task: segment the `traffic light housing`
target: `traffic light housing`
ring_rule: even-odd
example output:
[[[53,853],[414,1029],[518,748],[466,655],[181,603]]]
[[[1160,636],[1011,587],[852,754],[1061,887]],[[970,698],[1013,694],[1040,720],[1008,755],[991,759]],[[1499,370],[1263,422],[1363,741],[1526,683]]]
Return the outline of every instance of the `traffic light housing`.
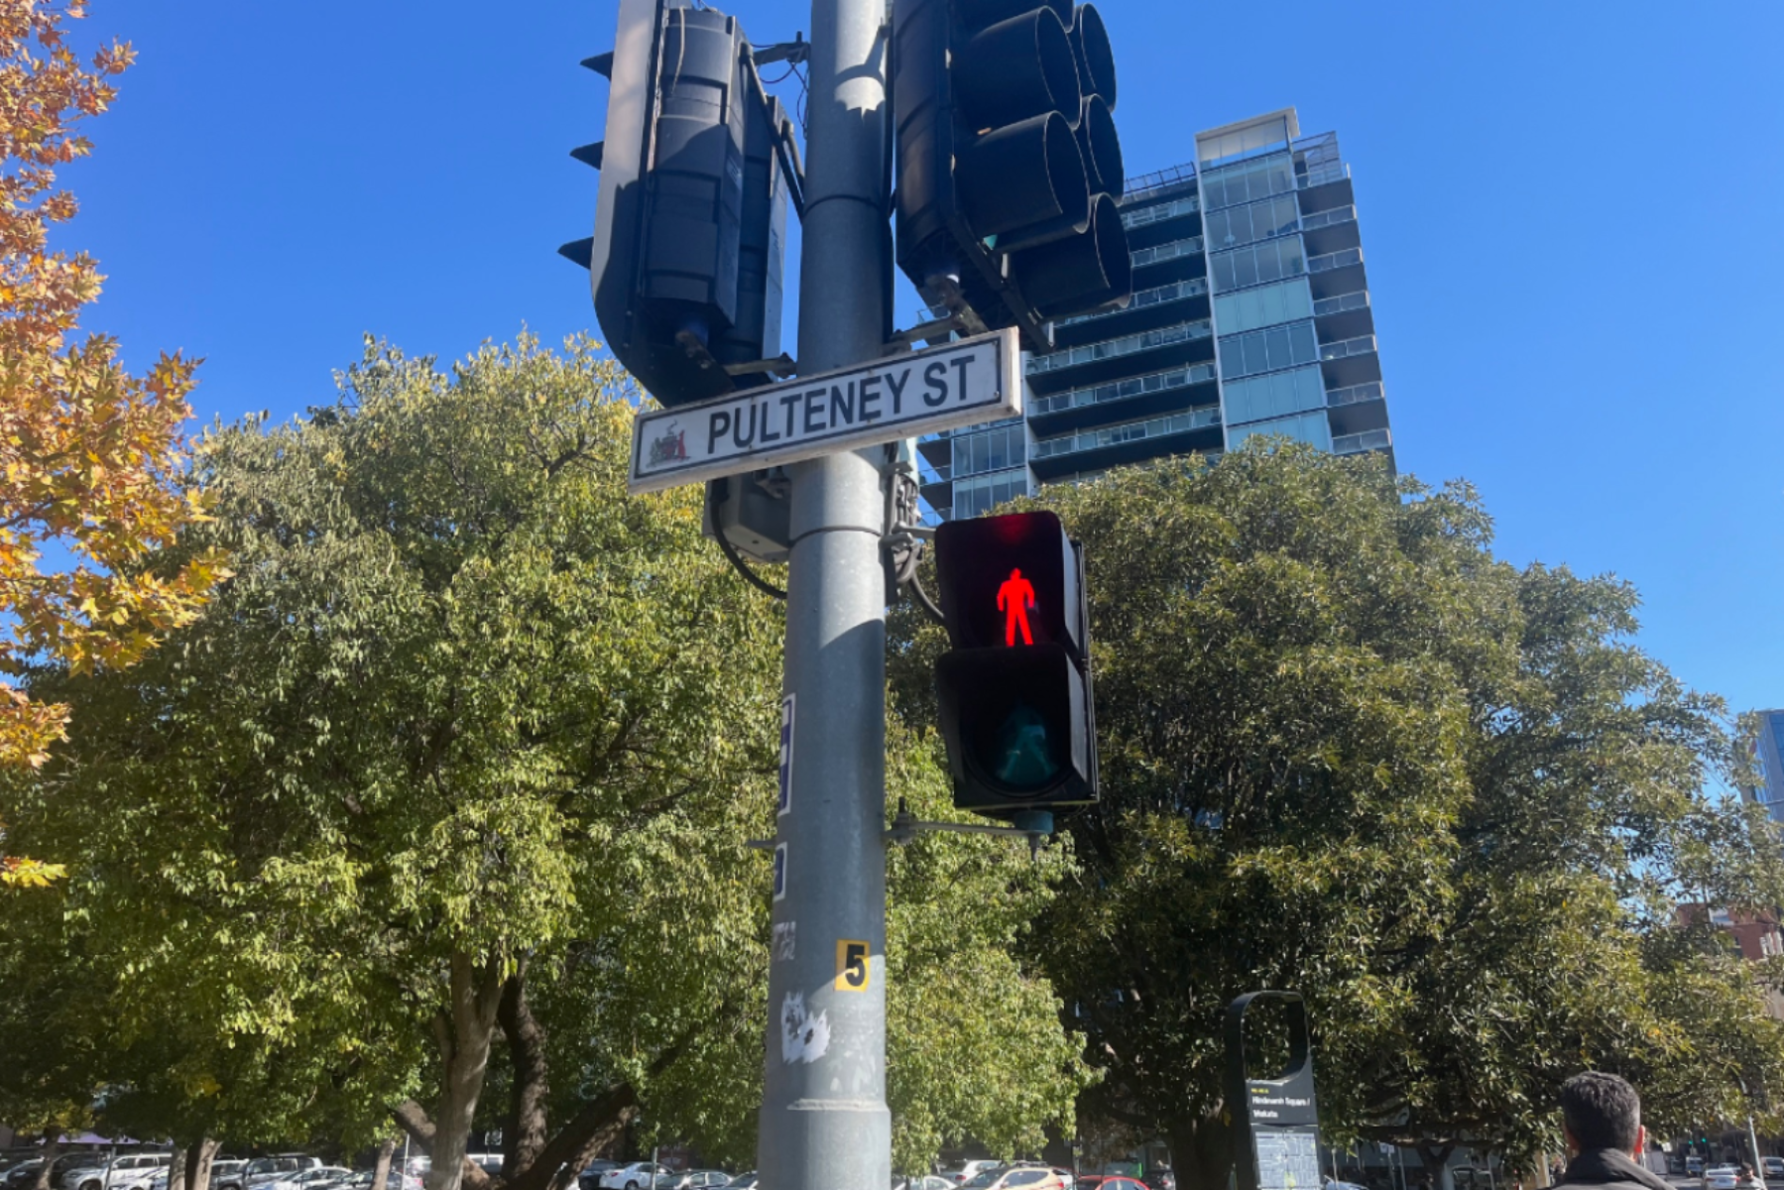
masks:
[[[1068,538],[1056,514],[1044,511],[945,522],[935,538],[940,605],[953,648],[937,661],[936,673],[939,713],[958,807],[994,817],[1093,803],[1097,794],[1097,759],[1089,666],[1089,636],[1082,547]]]
[[[560,253],[590,269],[593,303],[605,342],[620,361],[660,403],[671,406],[712,398],[767,379],[761,372],[734,377],[725,368],[779,355],[787,192],[776,161],[776,145],[789,126],[781,104],[764,93],[746,34],[735,18],[684,0],[621,0],[615,49],[583,63],[611,80],[605,140],[573,150],[572,157],[601,171],[593,237],[562,246]]]
[[[1048,350],[1050,320],[1128,303],[1132,293],[1131,261],[1116,202],[1125,184],[1120,146],[1111,114],[1116,96],[1113,54],[1100,16],[1094,6],[1058,0],[894,0],[892,69],[897,151],[896,240],[898,262],[929,305],[970,312],[969,329],[1019,327],[1032,350]]]

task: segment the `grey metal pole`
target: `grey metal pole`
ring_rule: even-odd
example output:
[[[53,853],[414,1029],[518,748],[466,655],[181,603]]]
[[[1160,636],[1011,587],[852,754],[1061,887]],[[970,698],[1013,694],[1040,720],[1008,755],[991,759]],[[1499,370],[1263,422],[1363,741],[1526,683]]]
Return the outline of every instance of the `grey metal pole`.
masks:
[[[815,459],[792,467],[791,534],[784,689],[794,697],[790,805],[777,821],[785,888],[772,910],[777,939],[771,954],[765,1087],[759,1122],[758,1170],[768,1190],[884,1190],[890,1183],[890,1118],[885,1102],[884,618],[882,448]],[[882,354],[891,283],[882,243],[887,228],[885,0],[813,0],[798,354],[801,373],[809,374],[875,359]],[[851,991],[838,976],[852,942],[866,953],[867,987]]]

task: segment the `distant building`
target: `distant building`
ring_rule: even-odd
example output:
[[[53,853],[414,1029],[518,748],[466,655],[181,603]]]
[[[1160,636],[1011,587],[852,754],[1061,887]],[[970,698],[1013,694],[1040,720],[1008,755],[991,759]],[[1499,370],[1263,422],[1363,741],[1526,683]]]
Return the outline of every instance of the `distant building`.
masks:
[[[1754,743],[1755,766],[1761,778],[1761,783],[1745,788],[1753,801],[1765,807],[1770,818],[1775,822],[1785,822],[1785,762],[1782,758],[1782,747],[1785,743],[1785,710],[1774,709],[1759,712],[1760,728]]]
[[[1776,913],[1736,911],[1712,907],[1707,914],[1710,924],[1727,932],[1735,943],[1740,956],[1750,962],[1785,954],[1785,929]],[[1706,921],[1706,906],[1701,903],[1683,903],[1676,906],[1677,921],[1681,927]],[[1768,1011],[1777,1019],[1785,1019],[1785,999],[1779,992],[1768,989],[1767,994]]]
[[[1254,434],[1280,434],[1338,454],[1393,451],[1351,178],[1334,133],[1302,136],[1295,108],[1288,108],[1195,135],[1196,160],[1129,181],[1121,206],[1134,269],[1134,299],[1123,309],[1059,320],[1054,326],[1055,351],[1028,357],[1025,367],[1032,396],[1025,417],[921,440],[921,493],[936,519],[973,516],[1045,484],[1086,480],[1113,466],[1199,452],[1212,459]]]

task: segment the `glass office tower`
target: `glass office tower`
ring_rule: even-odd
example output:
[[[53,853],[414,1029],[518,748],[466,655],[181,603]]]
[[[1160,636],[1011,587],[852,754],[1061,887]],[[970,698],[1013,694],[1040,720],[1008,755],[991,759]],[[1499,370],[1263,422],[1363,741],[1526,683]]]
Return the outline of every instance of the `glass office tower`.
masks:
[[[1785,822],[1785,711],[1774,709],[1759,711],[1759,731],[1754,743],[1754,764],[1760,779],[1760,784],[1747,787],[1749,798],[1763,806],[1773,822]]]
[[[1134,298],[1126,309],[1056,322],[1054,351],[1026,359],[1031,399],[1024,418],[928,438],[919,443],[923,497],[936,519],[972,516],[1044,484],[1090,478],[1113,466],[1199,451],[1212,459],[1259,433],[1284,435],[1339,453],[1393,452],[1350,175],[1333,133],[1302,137],[1293,107],[1196,135],[1196,161],[1129,181],[1122,208],[1134,265]]]

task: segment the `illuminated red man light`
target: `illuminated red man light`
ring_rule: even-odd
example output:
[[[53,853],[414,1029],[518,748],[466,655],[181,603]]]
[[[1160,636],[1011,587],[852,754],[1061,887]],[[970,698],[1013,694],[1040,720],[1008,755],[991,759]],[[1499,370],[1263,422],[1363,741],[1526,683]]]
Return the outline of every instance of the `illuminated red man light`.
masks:
[[[1027,610],[1035,606],[1034,588],[1018,568],[1011,571],[1008,579],[997,590],[997,608],[1005,613],[1005,640],[1007,646],[1014,646],[1019,630],[1024,645],[1033,645]]]

